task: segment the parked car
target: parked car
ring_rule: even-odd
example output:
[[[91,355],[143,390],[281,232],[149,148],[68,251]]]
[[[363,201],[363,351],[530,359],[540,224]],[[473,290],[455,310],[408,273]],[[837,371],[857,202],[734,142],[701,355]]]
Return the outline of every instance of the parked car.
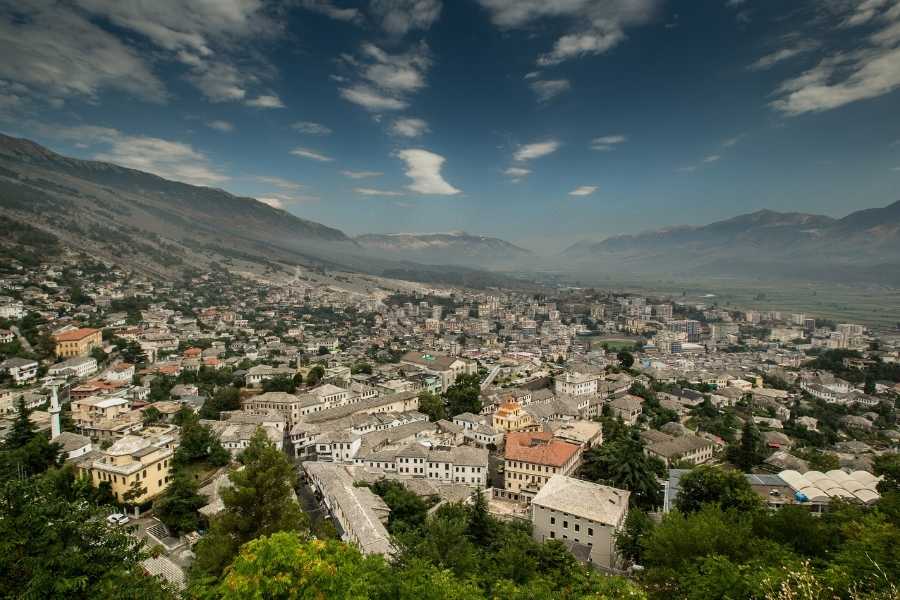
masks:
[[[115,513],[107,516],[107,522],[111,525],[122,525],[127,524],[130,520],[128,516],[124,514],[119,513]]]

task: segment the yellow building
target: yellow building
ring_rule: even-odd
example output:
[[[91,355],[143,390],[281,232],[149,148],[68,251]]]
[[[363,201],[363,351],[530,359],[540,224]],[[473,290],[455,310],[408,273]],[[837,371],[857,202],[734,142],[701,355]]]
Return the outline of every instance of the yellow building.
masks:
[[[55,353],[57,357],[66,358],[86,356],[90,356],[92,349],[102,346],[102,335],[100,330],[91,328],[81,328],[63,332],[54,336],[55,345]]]
[[[507,400],[497,411],[493,416],[492,421],[493,428],[498,431],[507,432],[518,431],[535,425],[533,417],[523,410],[519,402],[512,400]]]
[[[173,435],[164,435],[156,436],[126,435],[111,445],[108,449],[100,451],[92,460],[84,462],[80,465],[82,472],[88,473],[92,483],[95,487],[106,481],[110,483],[115,498],[122,502],[136,481],[144,491],[138,498],[129,501],[130,504],[140,505],[154,498],[166,489],[170,480],[170,470],[174,455],[175,439]]]

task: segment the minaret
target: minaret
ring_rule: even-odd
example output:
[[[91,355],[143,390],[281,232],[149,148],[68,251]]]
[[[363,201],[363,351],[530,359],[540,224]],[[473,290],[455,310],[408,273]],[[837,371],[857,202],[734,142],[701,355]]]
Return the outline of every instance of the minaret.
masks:
[[[51,395],[49,411],[51,419],[51,440],[56,438],[60,435],[61,431],[60,414],[61,410],[57,393],[57,386],[53,385],[51,389]]]

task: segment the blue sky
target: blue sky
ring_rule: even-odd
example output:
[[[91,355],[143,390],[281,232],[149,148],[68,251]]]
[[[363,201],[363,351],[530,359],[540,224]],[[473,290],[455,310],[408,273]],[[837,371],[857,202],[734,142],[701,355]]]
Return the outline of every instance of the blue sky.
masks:
[[[106,0],[0,0],[0,128],[75,156],[107,160],[173,178],[251,196],[350,233],[459,230],[502,237],[540,251],[554,252],[576,241],[675,224],[700,224],[763,208],[841,215],[862,208],[885,205],[900,198],[900,5],[897,0],[823,0],[780,2],[757,0],[369,0],[165,0],[117,2]]]

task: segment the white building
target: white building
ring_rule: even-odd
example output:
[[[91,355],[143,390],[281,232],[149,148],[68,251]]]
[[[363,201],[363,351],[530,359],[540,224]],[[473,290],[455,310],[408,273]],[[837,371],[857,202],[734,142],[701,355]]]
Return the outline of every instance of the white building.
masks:
[[[20,385],[36,379],[37,375],[38,365],[37,361],[16,357],[12,357],[0,363],[0,371],[5,371],[9,373],[15,384]]]
[[[536,540],[542,542],[548,539],[558,539],[569,546],[586,546],[590,551],[586,553],[588,564],[614,568],[618,562],[615,546],[615,535],[623,527],[627,515],[630,492],[561,475],[554,475],[538,492],[531,503],[533,535]]]
[[[98,368],[97,361],[92,357],[75,357],[50,366],[47,373],[52,377],[63,377],[72,376],[80,378],[86,377],[97,372]]]

